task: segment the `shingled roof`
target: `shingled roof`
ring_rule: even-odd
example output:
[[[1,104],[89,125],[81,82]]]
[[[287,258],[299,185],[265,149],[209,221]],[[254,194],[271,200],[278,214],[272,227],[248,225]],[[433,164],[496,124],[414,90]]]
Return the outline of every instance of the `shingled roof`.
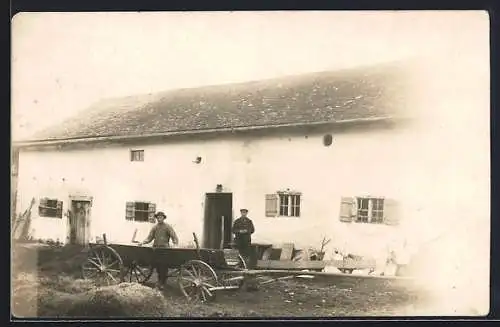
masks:
[[[251,82],[173,90],[159,93],[104,100],[97,103],[89,109],[59,125],[35,134],[32,140],[49,140],[72,139],[117,136],[135,136],[160,134],[185,131],[197,131],[258,126],[272,126],[292,124],[306,124],[392,116],[400,108],[403,92],[400,66],[388,65],[335,71],[312,73]]]

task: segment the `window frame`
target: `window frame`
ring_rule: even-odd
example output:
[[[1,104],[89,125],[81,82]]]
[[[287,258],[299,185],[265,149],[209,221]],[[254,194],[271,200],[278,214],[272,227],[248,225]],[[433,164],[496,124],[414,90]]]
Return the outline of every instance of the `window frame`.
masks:
[[[266,217],[277,218],[301,218],[302,202],[302,193],[298,192],[288,191],[278,191],[271,194],[266,194]],[[277,208],[269,208],[267,202],[273,197],[275,197],[275,201],[274,204]],[[272,210],[275,214],[271,215],[267,213]]]
[[[149,201],[137,200],[132,201],[126,201],[126,213],[125,217],[126,221],[138,223],[154,223],[154,215],[156,212],[156,203]],[[146,213],[146,219],[137,219],[137,214],[138,212],[143,214]],[[147,207],[147,209],[137,209],[138,205],[143,205]]]
[[[38,208],[38,216],[42,218],[47,218],[62,219],[63,217],[63,201],[60,200],[56,198],[43,197],[39,199]],[[49,202],[55,203],[55,206],[49,206]]]
[[[130,149],[130,161],[133,162],[144,162],[145,154],[145,153],[144,149]],[[138,154],[138,158],[136,158],[135,154]]]
[[[358,223],[367,224],[385,224],[385,198],[378,196],[356,196],[355,201],[356,209],[354,222]],[[362,204],[363,201],[367,201],[368,206],[366,209]],[[361,212],[366,212],[366,216],[364,215],[360,215]],[[378,215],[376,216],[374,220],[374,212]],[[361,217],[366,217],[366,220],[359,218]],[[374,209],[375,203],[377,208]],[[380,210],[380,202],[382,207]]]

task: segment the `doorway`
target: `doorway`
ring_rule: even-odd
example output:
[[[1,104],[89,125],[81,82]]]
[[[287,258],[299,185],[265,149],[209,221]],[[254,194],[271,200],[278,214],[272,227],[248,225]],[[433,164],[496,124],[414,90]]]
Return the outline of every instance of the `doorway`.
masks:
[[[232,193],[207,193],[205,197],[204,227],[203,230],[203,243],[202,247],[215,249],[224,248],[231,248],[232,232],[231,233],[233,219],[232,214],[233,210],[232,205]]]
[[[77,244],[84,245],[88,244],[90,235],[89,226],[90,228],[90,219],[91,201],[87,200],[71,200],[71,211],[69,217],[69,244]]]

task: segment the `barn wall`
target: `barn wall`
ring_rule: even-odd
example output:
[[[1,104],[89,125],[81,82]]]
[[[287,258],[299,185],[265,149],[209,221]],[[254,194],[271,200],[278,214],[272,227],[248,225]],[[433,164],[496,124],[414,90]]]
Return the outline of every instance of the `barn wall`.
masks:
[[[145,162],[130,162],[130,148],[125,146],[66,151],[22,152],[20,162],[20,210],[24,210],[31,197],[56,197],[64,202],[64,212],[68,209],[69,195],[81,194],[93,197],[91,237],[105,233],[111,242],[130,243],[134,230],[138,228],[138,239],[144,238],[152,224],[125,221],[125,202],[130,201],[151,201],[168,214],[168,220],[176,229],[184,246],[192,240],[192,231],[202,236],[204,193],[215,191],[216,184],[223,184],[225,192],[233,192],[233,203],[235,216],[240,207],[247,207],[256,227],[254,242],[277,243],[293,241],[298,247],[319,246],[323,237],[332,238],[329,250],[336,246],[355,253],[371,255],[384,250],[388,243],[404,235],[403,230],[417,220],[420,228],[433,227],[429,213],[442,208],[449,213],[454,207],[455,196],[453,188],[443,191],[455,170],[438,166],[442,159],[437,152],[434,157],[424,156],[434,138],[422,136],[417,127],[413,129],[404,128],[388,129],[371,129],[361,132],[332,133],[335,139],[330,147],[323,146],[323,134],[286,135],[255,138],[225,138],[194,143],[183,142],[135,147],[145,150]],[[397,200],[402,209],[399,226],[344,223],[339,220],[340,197],[360,195],[382,196]],[[300,218],[265,218],[265,195],[286,188],[302,192],[303,196]],[[67,231],[66,219],[35,218],[32,225],[34,238],[51,238],[65,242]],[[203,158],[199,165],[192,161],[198,156]]]

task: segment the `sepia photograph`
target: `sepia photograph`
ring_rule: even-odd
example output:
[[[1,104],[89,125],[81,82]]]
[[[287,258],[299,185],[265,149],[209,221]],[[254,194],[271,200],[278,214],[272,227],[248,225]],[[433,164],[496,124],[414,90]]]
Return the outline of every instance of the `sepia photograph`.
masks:
[[[490,310],[490,79],[489,17],[487,11],[246,11],[180,12],[21,12],[12,17],[11,90],[11,319],[47,318],[52,319],[245,319],[385,317],[486,316]]]

